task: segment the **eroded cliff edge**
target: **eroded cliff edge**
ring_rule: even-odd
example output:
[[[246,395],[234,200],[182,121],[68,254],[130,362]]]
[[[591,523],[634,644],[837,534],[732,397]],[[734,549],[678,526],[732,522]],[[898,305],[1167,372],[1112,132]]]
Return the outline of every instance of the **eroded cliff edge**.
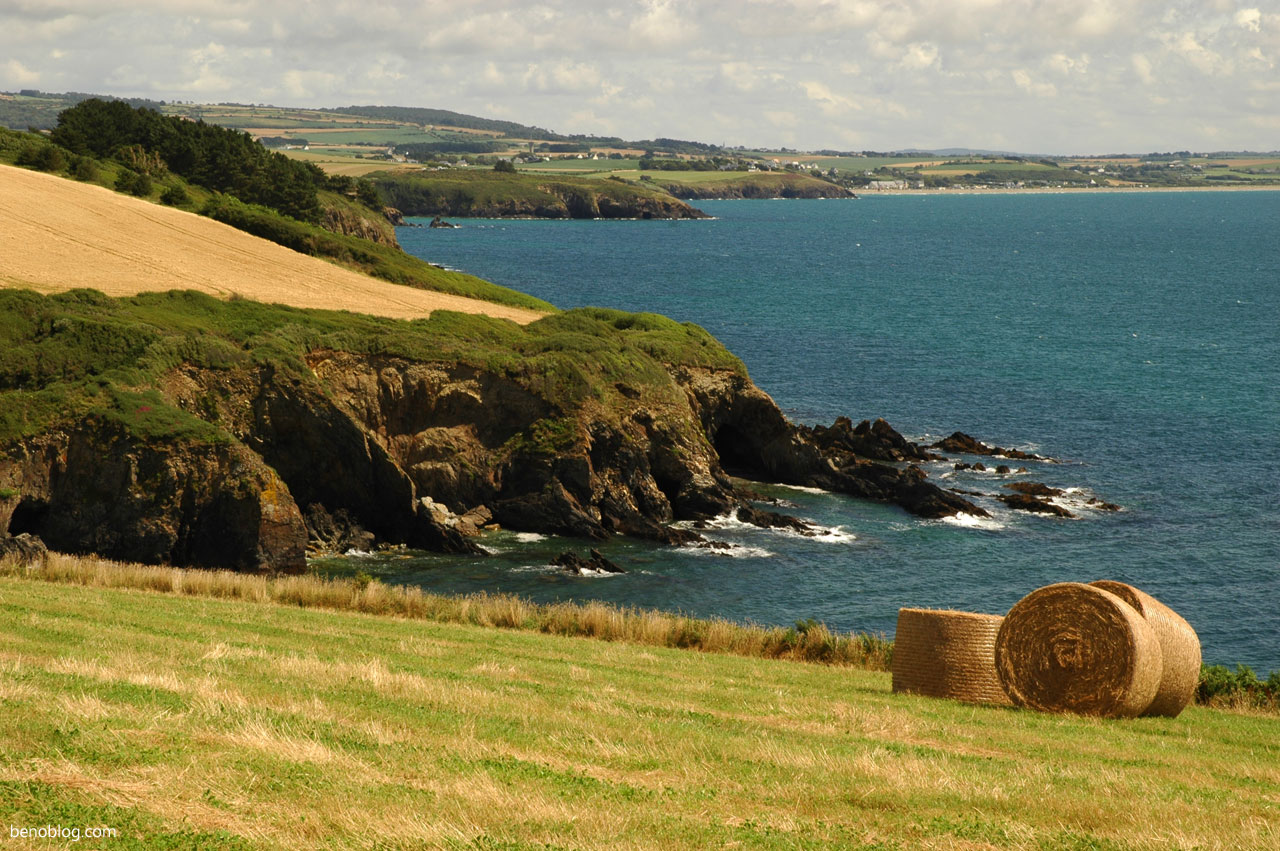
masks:
[[[53,549],[149,562],[233,567],[244,570],[300,570],[307,546],[335,516],[372,534],[373,540],[453,553],[479,550],[439,508],[459,515],[478,508],[507,528],[598,539],[622,533],[676,544],[696,542],[698,533],[669,526],[673,520],[704,520],[733,511],[756,523],[791,522],[754,506],[727,471],[766,481],[815,486],[898,504],[922,517],[985,512],[955,493],[935,487],[883,431],[859,444],[791,424],[730,353],[699,327],[652,315],[589,308],[557,314],[524,327],[502,320],[442,312],[413,323],[217,300],[187,291],[114,301],[84,290],[57,296],[2,292],[7,319],[0,363],[0,532],[38,534]]]

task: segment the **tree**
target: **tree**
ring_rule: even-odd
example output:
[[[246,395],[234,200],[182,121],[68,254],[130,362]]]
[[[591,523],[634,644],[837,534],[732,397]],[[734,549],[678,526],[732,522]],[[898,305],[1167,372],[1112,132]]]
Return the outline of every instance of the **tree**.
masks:
[[[495,163],[493,170],[496,172],[505,173],[516,173],[516,168],[514,163],[509,160],[500,160]]]

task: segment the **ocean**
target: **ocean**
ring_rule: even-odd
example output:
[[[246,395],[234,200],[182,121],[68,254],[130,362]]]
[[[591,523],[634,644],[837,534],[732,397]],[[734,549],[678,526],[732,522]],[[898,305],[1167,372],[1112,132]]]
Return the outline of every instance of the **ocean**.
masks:
[[[736,544],[730,557],[619,540],[601,548],[629,573],[605,577],[573,577],[546,566],[554,554],[586,543],[502,532],[484,540],[495,556],[486,560],[402,553],[325,563],[328,570],[356,569],[437,592],[507,591],[537,600],[592,599],[772,625],[815,617],[834,628],[892,634],[899,606],[934,607],[1002,613],[1027,592],[1047,583],[1112,578],[1141,587],[1185,615],[1201,636],[1206,662],[1280,670],[1280,192],[1141,193],[878,196],[858,200],[700,202],[710,221],[461,221],[458,229],[400,228],[400,243],[413,254],[541,297],[565,309],[588,304],[657,312],[703,325],[745,361],[755,382],[795,421],[812,424],[883,417],[911,439],[931,441],[960,429],[988,443],[1064,459],[1009,479],[929,464],[930,476],[950,486],[991,491],[1017,478],[1077,489],[1077,504],[1092,495],[1124,507],[1118,514],[1081,508],[1073,521],[994,509],[994,520],[968,524],[918,519],[895,508],[785,487],[767,489],[829,533],[813,538],[725,523],[715,536]]]

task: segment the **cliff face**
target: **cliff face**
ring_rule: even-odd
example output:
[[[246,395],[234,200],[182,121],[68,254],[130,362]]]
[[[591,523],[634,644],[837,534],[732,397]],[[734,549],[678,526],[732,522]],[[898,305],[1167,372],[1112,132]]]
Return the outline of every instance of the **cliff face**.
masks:
[[[323,208],[321,226],[335,233],[362,238],[378,244],[400,248],[393,225],[400,212],[388,207],[381,217],[370,215],[368,211],[353,204],[345,205],[330,204]]]
[[[308,545],[342,549],[385,542],[444,552],[482,553],[469,533],[492,520],[512,529],[598,539],[621,533],[667,543],[701,543],[699,533],[670,525],[673,520],[702,520],[732,512],[747,522],[803,529],[804,523],[757,509],[729,475],[817,487],[895,503],[925,517],[982,510],[924,480],[905,441],[885,425],[812,429],[794,426],[749,378],[741,364],[701,328],[657,316],[587,308],[548,316],[528,325],[443,311],[413,323],[301,311],[244,301],[223,302],[194,293],[154,294],[120,301],[78,290],[61,296],[0,293],[0,455],[0,538],[33,533],[54,549],[148,562],[231,567],[243,570],[302,570]]]
[[[756,177],[700,184],[666,183],[663,188],[678,198],[696,200],[731,199],[801,199],[856,198],[856,193],[839,185],[807,175],[767,173]]]
[[[612,181],[528,174],[502,174],[487,170],[453,170],[448,172],[381,175],[376,182],[379,193],[387,203],[410,216],[565,218],[693,219],[707,217],[701,211],[655,187],[634,185]]]
[[[0,480],[14,496],[0,501],[0,529],[15,535],[31,532],[61,551],[95,553],[128,561],[183,564],[253,571],[297,571],[305,567],[306,529],[299,511],[282,479],[254,453],[237,444],[152,445],[131,438],[109,424],[87,422],[75,430],[48,433],[10,447],[0,461]]]
[[[301,570],[309,537],[305,517],[343,515],[381,541],[446,552],[480,552],[473,542],[428,509],[424,496],[460,515],[484,505],[498,523],[513,529],[600,539],[619,533],[675,544],[696,541],[698,534],[669,528],[670,521],[707,519],[748,506],[725,469],[760,480],[820,486],[917,508],[901,498],[902,488],[922,486],[937,498],[927,515],[981,510],[899,469],[874,463],[876,484],[852,467],[842,470],[785,418],[772,400],[738,372],[700,368],[673,369],[667,388],[620,389],[607,405],[593,399],[569,411],[498,373],[459,364],[317,350],[306,358],[315,382],[300,381],[269,368],[227,370],[178,367],[165,377],[165,398],[183,409],[219,423],[237,438],[227,444],[150,445],[126,437],[109,425],[86,423],[77,431],[47,433],[9,447],[0,469],[0,482],[22,497],[0,501],[0,529],[37,534],[52,548],[131,560],[268,570]]]

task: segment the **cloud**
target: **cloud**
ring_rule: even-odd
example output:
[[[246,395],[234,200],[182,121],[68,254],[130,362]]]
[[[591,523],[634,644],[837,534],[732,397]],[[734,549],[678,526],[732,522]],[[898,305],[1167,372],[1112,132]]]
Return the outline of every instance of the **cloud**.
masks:
[[[270,4],[236,0],[0,0],[0,86],[147,96],[318,106],[374,102],[437,107],[504,117],[574,133],[606,128],[633,138],[702,138],[735,144],[828,147],[856,142],[874,149],[960,145],[1051,152],[1194,148],[1197,139],[1228,147],[1274,148],[1268,117],[1280,113],[1280,93],[1269,87],[1280,52],[1280,18],[1272,0],[1214,0],[1171,4],[1166,0],[523,0],[333,0],[275,0]]]
[[[40,74],[28,68],[16,59],[9,59],[0,69],[0,79],[7,85],[15,87],[28,87],[36,85],[40,80]]]
[[[1261,31],[1261,22],[1262,18],[1260,10],[1256,8],[1240,9],[1233,18],[1236,24],[1245,29],[1256,33]]]

